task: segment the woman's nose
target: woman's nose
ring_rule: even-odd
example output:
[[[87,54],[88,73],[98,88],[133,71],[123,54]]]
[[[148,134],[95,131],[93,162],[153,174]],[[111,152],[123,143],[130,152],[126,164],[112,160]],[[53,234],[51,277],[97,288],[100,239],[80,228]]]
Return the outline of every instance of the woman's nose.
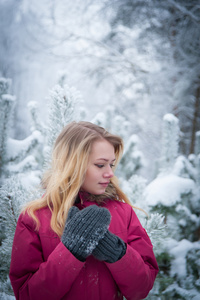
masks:
[[[109,165],[104,174],[105,179],[106,178],[110,178],[114,176],[114,173],[111,167]]]

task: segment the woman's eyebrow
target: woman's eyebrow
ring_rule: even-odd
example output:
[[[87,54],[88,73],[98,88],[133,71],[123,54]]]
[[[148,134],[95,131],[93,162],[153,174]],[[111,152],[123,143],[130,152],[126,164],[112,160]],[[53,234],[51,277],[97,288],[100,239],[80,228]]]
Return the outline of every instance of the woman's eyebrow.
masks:
[[[104,158],[100,158],[96,160],[102,160],[108,162],[109,160]],[[110,161],[113,162],[117,159],[113,159],[113,160]]]

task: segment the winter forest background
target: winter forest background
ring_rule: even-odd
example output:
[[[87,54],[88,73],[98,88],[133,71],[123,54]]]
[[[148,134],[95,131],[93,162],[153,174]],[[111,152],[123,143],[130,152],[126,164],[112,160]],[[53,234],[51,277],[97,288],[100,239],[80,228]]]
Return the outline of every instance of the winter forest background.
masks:
[[[143,225],[152,239],[160,270],[153,289],[147,299],[200,299],[200,55],[200,0],[76,0],[72,1],[50,0],[0,0],[0,187],[0,299],[13,299],[8,274],[13,236],[21,205],[25,202],[40,196],[42,191],[38,189],[42,172],[47,167],[52,145],[61,128],[72,120],[85,120],[94,122],[123,137],[125,144],[125,151],[117,172],[122,187],[134,205],[144,209],[149,214],[148,219],[141,211],[136,211]]]

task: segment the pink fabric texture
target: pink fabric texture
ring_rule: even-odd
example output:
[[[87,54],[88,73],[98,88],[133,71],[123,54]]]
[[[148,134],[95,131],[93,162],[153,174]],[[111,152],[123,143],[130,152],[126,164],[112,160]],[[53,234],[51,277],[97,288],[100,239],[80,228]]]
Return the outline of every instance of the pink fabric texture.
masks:
[[[111,214],[111,220],[109,231],[118,236],[125,242],[127,247],[126,254],[118,261],[114,263],[110,263],[100,262],[92,256],[87,257],[86,262],[82,262],[75,258],[63,244],[58,236],[51,230],[50,225],[51,212],[47,207],[36,212],[40,222],[40,228],[38,232],[35,231],[35,225],[32,219],[26,214],[21,214],[18,220],[13,245],[10,272],[10,278],[16,299],[25,300],[61,300],[105,300],[118,299],[122,300],[123,296],[128,300],[135,300],[145,298],[153,286],[158,270],[158,266],[153,251],[151,242],[146,232],[141,225],[136,215],[131,206],[125,203],[107,199],[101,206],[107,208]],[[80,210],[90,205],[98,205],[95,203],[83,198],[80,203],[76,204]]]

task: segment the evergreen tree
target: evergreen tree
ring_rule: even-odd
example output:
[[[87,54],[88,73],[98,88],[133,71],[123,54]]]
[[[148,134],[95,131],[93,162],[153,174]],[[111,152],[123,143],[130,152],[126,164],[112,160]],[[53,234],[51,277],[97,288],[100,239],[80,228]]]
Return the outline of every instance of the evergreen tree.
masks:
[[[28,194],[27,186],[38,184],[40,179],[40,171],[39,162],[36,157],[39,157],[38,148],[42,143],[42,138],[41,133],[37,130],[33,130],[29,136],[23,140],[14,139],[10,137],[10,133],[12,126],[12,117],[15,101],[15,97],[9,94],[11,84],[11,80],[2,78],[0,80],[0,140],[0,191],[0,204],[1,208],[0,213],[0,289],[0,298],[6,299],[8,295],[13,293],[8,276],[12,244],[17,220],[18,218],[21,206],[30,198],[30,191]]]
[[[78,109],[75,109],[76,106],[79,107],[82,100],[81,93],[74,88],[64,84],[63,88],[59,85],[57,85],[50,91],[49,100],[49,111],[47,125],[46,130],[45,153],[45,167],[48,167],[49,162],[52,148],[56,138],[66,124],[78,118],[78,112],[82,113]]]
[[[31,135],[22,141],[9,138],[9,126],[7,126],[6,118],[11,118],[11,106],[4,104],[4,98],[10,104],[7,100],[13,97],[2,97],[1,106],[10,108],[2,110],[2,117],[0,121],[0,125],[2,129],[1,157],[3,157],[2,172],[2,185],[0,191],[0,207],[1,205],[0,217],[0,298],[6,299],[7,296],[13,294],[8,276],[11,254],[12,244],[18,217],[21,209],[26,202],[40,197],[42,192],[37,186],[39,183],[42,169],[47,166],[48,159],[44,158],[46,154],[50,155],[53,144],[57,136],[65,125],[76,118],[75,106],[81,99],[80,93],[73,88],[56,86],[50,93],[49,116],[48,125],[44,124],[38,119],[37,105],[34,101],[28,104],[32,118]],[[8,81],[3,78],[2,91],[7,91],[5,87]],[[78,116],[78,108],[77,113]]]
[[[125,145],[124,153],[120,163],[120,168],[119,172],[123,172],[122,173],[125,177],[127,180],[134,174],[138,173],[140,169],[144,166],[144,157],[142,153],[138,148],[139,140],[138,136],[134,134],[130,136]]]
[[[198,263],[196,265],[194,261],[198,262],[200,249],[199,235],[200,221],[200,197],[198,181],[198,158],[194,153],[192,161],[197,162],[192,164],[190,160],[182,155],[178,156],[178,121],[173,115],[166,115],[164,118],[162,152],[160,171],[156,178],[148,185],[145,191],[145,200],[150,207],[152,212],[161,212],[165,217],[165,221],[171,238],[163,240],[166,246],[164,251],[160,253],[157,257],[160,267],[160,271],[154,288],[149,297],[153,299],[154,296],[161,297],[161,299],[197,299],[200,292]]]
[[[103,40],[108,50],[107,58],[108,64],[100,64],[96,71],[97,76],[102,76],[102,80],[110,76],[115,77],[115,86],[117,93],[124,102],[124,113],[131,115],[134,111],[138,117],[132,120],[137,122],[141,107],[142,115],[147,112],[145,120],[148,125],[147,118],[153,120],[157,116],[161,120],[162,115],[168,112],[174,113],[179,119],[180,127],[182,134],[180,138],[180,145],[181,152],[187,155],[194,152],[195,142],[195,132],[200,129],[200,86],[199,82],[200,74],[200,69],[199,64],[200,58],[199,45],[200,15],[198,1],[174,0],[167,1],[153,0],[120,0],[116,1],[110,0],[105,0],[103,12],[107,17],[110,26],[110,30]],[[142,135],[148,130],[148,126],[143,129]],[[154,125],[155,128],[152,134],[160,128]]]
[[[1,206],[0,217],[2,221],[0,225],[1,238],[0,249],[0,300],[2,293],[9,295],[13,295],[12,288],[8,276],[10,265],[12,245],[16,226],[20,211],[22,207],[27,201],[27,199],[33,199],[33,196],[30,191],[23,186],[21,182],[20,177],[14,176],[5,180],[4,184],[0,190],[0,198]]]
[[[14,105],[15,97],[8,94],[10,89],[11,81],[10,79],[0,78],[0,108],[1,106],[0,115],[0,180],[2,180],[4,166],[6,165],[6,153],[7,141],[9,133],[10,126],[13,107]]]
[[[176,159],[178,154],[179,136],[179,124],[178,126],[179,121],[174,115],[170,114],[166,114],[163,119],[163,128],[162,132],[163,136],[162,143],[161,164],[160,168],[164,171],[162,172],[166,172],[168,173],[174,165]]]

